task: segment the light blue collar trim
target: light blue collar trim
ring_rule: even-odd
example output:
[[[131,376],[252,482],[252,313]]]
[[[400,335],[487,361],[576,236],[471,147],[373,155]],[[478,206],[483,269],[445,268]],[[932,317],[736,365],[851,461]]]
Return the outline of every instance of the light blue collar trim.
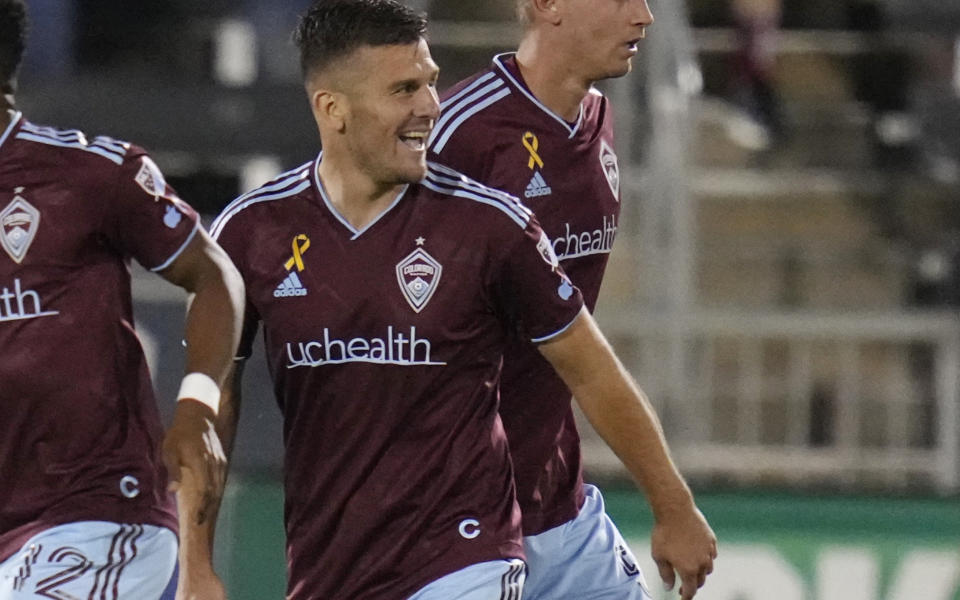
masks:
[[[564,119],[551,110],[538,100],[523,83],[517,80],[503,62],[505,58],[515,55],[515,53],[505,53],[494,56],[493,60],[497,67],[505,77],[509,79],[519,91],[544,112],[562,125],[565,130],[569,132],[569,138],[573,138],[579,130],[582,124],[584,116],[584,110],[583,103],[580,104],[580,109],[576,123],[573,127]]]
[[[395,207],[397,206],[409,188],[409,184],[404,186],[393,202],[374,219],[361,229],[357,229],[346,219],[341,214],[331,201],[319,177],[319,168],[323,153],[321,151],[318,155],[313,167],[314,181],[317,189],[324,203],[333,216],[346,228],[353,234],[350,240],[356,240],[373,226]]]
[[[12,116],[9,125],[0,137],[0,146],[1,148],[13,130],[15,129],[22,117],[22,112],[16,111],[10,111]]]

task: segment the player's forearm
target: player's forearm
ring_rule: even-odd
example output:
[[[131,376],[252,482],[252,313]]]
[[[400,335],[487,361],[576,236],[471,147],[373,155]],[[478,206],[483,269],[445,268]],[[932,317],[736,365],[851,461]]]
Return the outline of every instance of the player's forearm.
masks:
[[[214,531],[220,498],[212,502],[206,497],[199,481],[190,470],[184,470],[180,487],[177,493],[177,500],[179,519],[179,558],[181,571],[187,572],[192,569],[212,569]],[[202,522],[198,515],[203,515]]]
[[[189,564],[203,564],[203,560],[212,560],[216,525],[221,504],[224,497],[230,460],[240,413],[240,391],[244,361],[236,361],[228,372],[221,396],[219,412],[215,421],[216,432],[227,460],[222,478],[218,480],[211,494],[205,495],[203,490],[199,489],[199,480],[185,477],[177,496],[181,534],[181,560],[200,561]]]
[[[657,518],[673,510],[694,508],[692,495],[670,456],[660,423],[648,400],[618,362],[597,371],[597,376],[577,390],[573,390],[581,408],[594,428],[617,455],[644,491]]]
[[[592,426],[621,460],[646,494],[655,515],[664,515],[673,510],[693,508],[693,500],[690,491],[670,457],[660,422],[645,396],[622,365],[589,314],[584,313],[562,339],[541,346],[541,350],[570,388]]]

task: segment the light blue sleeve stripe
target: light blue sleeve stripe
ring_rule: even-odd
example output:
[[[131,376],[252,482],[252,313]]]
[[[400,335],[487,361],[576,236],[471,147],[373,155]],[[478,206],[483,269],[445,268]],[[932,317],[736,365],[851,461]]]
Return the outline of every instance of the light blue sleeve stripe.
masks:
[[[88,146],[79,142],[64,142],[56,140],[52,138],[22,132],[17,135],[17,139],[21,139],[54,146],[77,149],[97,154],[105,158],[118,165],[122,165],[123,157],[100,147]]]
[[[450,124],[446,126],[446,129],[433,146],[433,150],[436,154],[441,152],[450,138],[462,123],[475,114],[512,93],[509,88],[505,87],[482,102],[475,105],[466,111]],[[447,116],[452,116],[458,112],[458,109],[447,113]],[[439,123],[436,131],[439,131],[445,126]],[[498,80],[495,84],[503,85],[502,81]]]
[[[162,264],[149,270],[152,272],[159,272],[169,267],[184,251],[195,236],[200,228],[200,220],[198,218],[193,229],[187,238],[176,252]]]
[[[458,172],[436,163],[428,163],[433,172],[429,173],[428,176],[439,183],[448,183],[456,187],[466,187],[493,197],[498,198],[522,215],[529,219],[534,213],[516,197],[505,191],[486,186]]]
[[[433,172],[429,172],[426,180],[439,186],[447,186],[451,189],[460,189],[467,190],[476,194],[501,203],[503,209],[511,211],[517,215],[524,223],[528,223],[532,214],[518,201],[508,194],[500,193],[495,190],[479,185],[470,185],[470,181],[462,178],[458,179],[449,178]]]
[[[435,191],[450,195],[474,200],[481,203],[495,207],[512,219],[517,225],[524,229],[527,227],[527,222],[504,205],[502,201],[484,197],[461,188],[447,188],[436,184],[428,180],[423,180],[421,185]]]
[[[216,240],[218,239],[228,221],[243,210],[252,205],[262,202],[280,199],[297,194],[310,187],[311,182],[307,180],[294,187],[279,193],[250,198],[239,204],[234,205],[233,208],[224,211],[212,224],[210,230],[211,237]]]
[[[447,99],[441,103],[441,109],[445,109],[459,101],[459,100],[496,75],[495,73],[490,72],[475,81],[453,96]]]
[[[118,140],[104,136],[97,136],[90,145],[99,145],[107,149],[112,150],[123,155],[128,151],[129,147]]]
[[[545,336],[532,339],[531,342],[535,344],[543,343],[559,336],[565,332],[576,323],[586,309],[584,306],[577,314],[572,321],[559,330],[555,332]]]

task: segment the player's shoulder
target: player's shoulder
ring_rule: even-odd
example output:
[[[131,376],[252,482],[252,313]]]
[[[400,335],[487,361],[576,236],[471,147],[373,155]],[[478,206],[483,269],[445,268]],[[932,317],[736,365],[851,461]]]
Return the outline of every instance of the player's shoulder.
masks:
[[[437,162],[429,162],[426,177],[420,182],[423,187],[429,190],[440,200],[460,199],[468,207],[493,220],[507,218],[522,229],[526,229],[534,214],[516,197],[504,191],[487,186],[454,169]]]
[[[245,229],[244,225],[248,223],[255,224],[265,211],[278,203],[298,197],[312,186],[311,175],[315,161],[310,161],[277,176],[262,186],[240,196],[227,205],[210,225],[210,235],[217,240],[228,230]]]
[[[119,167],[127,160],[146,153],[143,149],[128,142],[104,135],[91,136],[78,129],[70,129],[38,124],[23,119],[15,135],[16,139],[25,144],[30,153],[36,155],[45,155],[64,162],[69,165],[85,168],[89,166],[98,167],[113,165]]]
[[[498,61],[499,57],[495,57],[493,65],[453,86],[441,96],[441,115],[437,122],[431,137],[431,146],[433,151],[438,154],[442,153],[448,146],[455,135],[463,139],[470,139],[473,145],[496,137],[496,130],[503,126],[504,120],[516,116],[517,107],[512,101],[518,91],[509,74]]]

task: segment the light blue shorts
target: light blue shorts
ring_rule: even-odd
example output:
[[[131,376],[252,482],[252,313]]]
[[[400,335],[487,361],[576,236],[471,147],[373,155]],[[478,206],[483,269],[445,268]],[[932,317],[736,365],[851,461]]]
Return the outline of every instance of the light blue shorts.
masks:
[[[158,600],[171,578],[177,553],[177,538],[172,531],[157,526],[93,521],[83,521],[57,526],[44,531],[27,541],[19,552],[0,564],[0,600],[72,599],[121,600]]]
[[[522,600],[526,568],[524,562],[518,559],[511,560],[498,560],[474,564],[449,574],[429,584],[411,596],[408,600]]]
[[[596,487],[587,484],[585,502],[578,516],[573,520],[537,535],[524,537],[524,546],[527,557],[528,571],[523,600],[651,600],[644,577],[635,558],[620,533],[605,512],[602,496]]]

